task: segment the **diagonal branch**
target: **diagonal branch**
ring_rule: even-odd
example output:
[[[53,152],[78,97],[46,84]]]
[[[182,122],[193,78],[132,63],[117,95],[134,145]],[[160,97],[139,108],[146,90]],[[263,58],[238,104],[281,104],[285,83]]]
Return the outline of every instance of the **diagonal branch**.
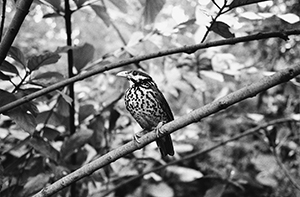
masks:
[[[2,42],[1,40],[0,49],[0,65],[1,65],[5,58],[9,49],[11,46],[25,18],[28,13],[30,7],[33,1],[34,0],[19,0],[17,3],[17,7],[16,12],[9,26],[7,31],[4,36]]]
[[[120,62],[114,63],[99,67],[93,70],[77,75],[73,77],[57,83],[50,86],[41,90],[21,98],[4,106],[0,107],[0,113],[2,113],[18,106],[36,98],[52,91],[68,85],[71,83],[82,80],[86,78],[97,74],[133,63],[135,63],[146,60],[154,58],[161,57],[178,53],[191,53],[196,51],[200,49],[204,49],[206,48],[226,45],[230,44],[234,44],[251,41],[272,38],[281,38],[287,40],[289,35],[300,35],[300,29],[295,30],[291,30],[283,32],[260,33],[253,35],[235,38],[225,40],[221,40],[207,43],[181,47],[162,51],[145,55],[133,57],[125,60],[121,60]]]
[[[226,96],[193,111],[177,119],[162,126],[160,129],[163,134],[169,134],[188,125],[192,123],[197,122],[206,117],[224,109],[245,99],[253,97],[259,93],[277,85],[288,81],[300,74],[300,64],[291,68],[284,69],[278,72],[273,75],[263,78],[257,82],[247,86]],[[139,138],[140,143],[138,143],[131,141],[122,146],[115,149],[106,154],[94,161],[80,168],[41,190],[41,191],[33,197],[42,197],[49,196],[57,192],[67,186],[71,184],[71,183],[91,174],[95,171],[113,162],[129,153],[142,148],[157,139],[157,133],[155,130]]]

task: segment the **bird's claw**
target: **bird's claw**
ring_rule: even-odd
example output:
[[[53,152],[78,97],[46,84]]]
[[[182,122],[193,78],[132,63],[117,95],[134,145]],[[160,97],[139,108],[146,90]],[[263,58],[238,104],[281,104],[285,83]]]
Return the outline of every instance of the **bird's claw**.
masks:
[[[139,139],[141,136],[137,135],[139,134],[134,134],[133,137],[134,141],[138,143],[139,145],[141,143]]]
[[[157,138],[161,137],[162,133],[163,134],[160,129],[163,125],[163,122],[159,122],[159,123],[155,129],[156,131],[156,136]]]

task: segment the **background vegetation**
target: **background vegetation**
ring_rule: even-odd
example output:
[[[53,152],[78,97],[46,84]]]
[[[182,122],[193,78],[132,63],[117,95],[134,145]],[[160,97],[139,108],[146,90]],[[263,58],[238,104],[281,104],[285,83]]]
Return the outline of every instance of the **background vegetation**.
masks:
[[[52,188],[51,184],[79,168],[91,168],[87,164],[132,140],[133,133],[141,130],[124,107],[123,95],[128,83],[114,75],[121,70],[142,69],[151,75],[167,99],[176,119],[196,109],[283,69],[299,66],[300,3],[295,0],[284,1],[242,0],[190,0],[186,1],[152,0],[119,1],[113,0],[40,0],[33,2],[14,42],[0,68],[0,191],[0,196],[32,196],[45,187]],[[300,196],[300,148],[299,124],[300,118],[299,77],[272,88],[177,131],[172,134],[176,153],[174,157],[162,158],[154,142],[140,150],[132,152],[87,176],[61,189],[51,196],[160,196],[169,197],[193,196],[216,197],[237,196],[241,197],[286,196]],[[11,1],[2,0],[1,34],[10,35],[10,24],[14,24],[14,16],[21,11],[25,0]],[[66,83],[26,103],[1,111],[5,105],[62,82]],[[152,53],[154,58],[139,59],[126,66],[110,66],[131,58],[141,57]],[[84,79],[70,84],[66,79],[75,76]],[[180,47],[180,52],[172,52],[168,55],[158,54]],[[229,41],[242,36],[244,40],[234,45]],[[211,47],[217,40],[221,40],[216,47]],[[198,43],[209,43],[198,48]]]

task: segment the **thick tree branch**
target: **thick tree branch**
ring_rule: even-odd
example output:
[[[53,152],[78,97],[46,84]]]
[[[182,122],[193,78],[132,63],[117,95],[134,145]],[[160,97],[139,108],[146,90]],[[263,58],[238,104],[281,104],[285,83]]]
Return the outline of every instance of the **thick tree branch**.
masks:
[[[132,63],[136,63],[142,61],[154,58],[161,57],[178,53],[191,53],[201,49],[212,47],[221,46],[231,44],[235,44],[239,43],[270,38],[281,38],[287,40],[289,35],[300,35],[300,29],[295,29],[297,30],[292,30],[281,32],[261,33],[253,35],[235,38],[225,40],[221,40],[207,43],[194,45],[171,49],[145,55],[135,57],[115,63],[109,64],[106,66],[102,66],[95,69],[78,75],[55,84],[36,92],[29,95],[23,97],[0,108],[0,113],[4,112],[27,102],[52,91],[68,85],[71,83],[82,80],[86,78],[109,70],[127,65]]]
[[[34,0],[19,0],[17,3],[17,7],[16,12],[3,38],[0,45],[0,65],[1,65],[5,58],[19,30],[25,18],[29,11],[29,9],[33,1]]]
[[[296,76],[300,74],[300,65],[298,65],[293,67],[282,70],[271,76],[265,77],[257,82],[247,86],[226,96],[193,111],[175,120],[164,125],[160,129],[163,134],[171,133],[188,125],[192,123],[200,121],[203,118],[213,114],[243,100],[248,98],[253,97],[259,93],[277,85],[288,81]],[[49,196],[69,185],[73,182],[91,174],[95,171],[113,162],[129,153],[142,148],[157,139],[157,133],[155,130],[139,138],[140,144],[133,141],[129,142],[124,145],[113,150],[94,161],[84,166],[62,178],[51,185],[46,187],[34,196],[37,197],[42,197]]]

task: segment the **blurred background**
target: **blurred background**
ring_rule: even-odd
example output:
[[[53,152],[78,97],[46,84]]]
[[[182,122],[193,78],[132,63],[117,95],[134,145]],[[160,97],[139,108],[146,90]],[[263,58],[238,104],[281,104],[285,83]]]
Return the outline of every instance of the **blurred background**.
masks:
[[[68,88],[61,88],[0,116],[0,196],[30,196],[67,174],[131,140],[134,133],[142,130],[125,108],[123,95],[128,86],[126,81],[115,76],[120,70],[141,69],[151,76],[165,96],[173,112],[175,119],[275,72],[299,64],[299,35],[291,35],[287,41],[279,38],[270,38],[210,48],[151,59],[105,72],[75,83],[71,95]],[[0,68],[0,106],[68,78],[71,69],[74,75],[133,57],[185,46],[262,33],[299,29],[300,3],[295,0],[254,1],[200,0],[173,1],[169,0],[135,0],[131,1],[103,0],[41,0],[34,1],[6,59]],[[229,196],[250,197],[275,197],[300,196],[300,148],[299,124],[300,118],[299,77],[281,84],[173,133],[172,137],[176,153],[174,157],[161,158],[155,142],[120,159],[68,187],[52,196],[150,196],[179,197],[184,196],[225,197]],[[2,1],[1,5],[4,33],[17,10],[16,1]],[[66,33],[67,25],[71,26],[71,34]],[[153,169],[165,165],[159,171]],[[69,56],[74,60],[70,66]],[[69,22],[65,14],[70,14]],[[69,49],[74,50],[71,57]]]

